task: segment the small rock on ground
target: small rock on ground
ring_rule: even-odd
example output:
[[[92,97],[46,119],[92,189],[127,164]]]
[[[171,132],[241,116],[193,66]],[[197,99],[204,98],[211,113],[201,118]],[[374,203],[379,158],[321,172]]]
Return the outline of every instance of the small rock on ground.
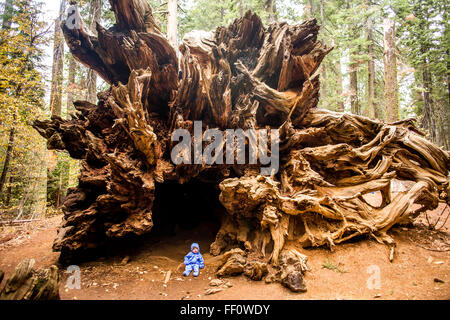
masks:
[[[211,288],[206,290],[205,293],[206,295],[210,295],[215,294],[224,290],[225,289],[221,288],[217,287],[218,288]]]

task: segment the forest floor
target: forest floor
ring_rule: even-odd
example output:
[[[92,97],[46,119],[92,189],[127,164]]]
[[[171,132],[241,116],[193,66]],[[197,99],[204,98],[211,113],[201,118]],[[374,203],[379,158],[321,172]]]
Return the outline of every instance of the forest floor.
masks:
[[[179,233],[175,236],[145,241],[131,248],[118,250],[115,255],[80,264],[81,276],[81,289],[70,289],[66,287],[68,274],[61,270],[61,281],[60,294],[62,299],[132,299],[169,300],[188,299],[193,300],[210,299],[231,300],[300,299],[450,299],[450,218],[439,232],[428,230],[424,214],[417,219],[412,228],[396,227],[389,232],[397,244],[394,262],[389,262],[389,251],[388,247],[368,238],[337,245],[333,253],[328,248],[298,249],[308,256],[308,264],[311,270],[305,274],[307,293],[293,293],[276,283],[267,284],[263,281],[257,282],[249,280],[243,276],[228,278],[231,286],[218,293],[210,295],[205,294],[206,289],[212,288],[209,284],[211,279],[215,279],[214,267],[218,260],[208,253],[209,245],[214,239],[214,232],[209,225],[204,225],[192,231]],[[61,215],[21,227],[3,227],[0,231],[0,270],[5,271],[5,280],[9,277],[17,264],[26,258],[33,258],[36,262],[35,267],[40,268],[57,263],[58,253],[52,252],[51,248],[61,219]],[[199,242],[205,261],[206,267],[197,278],[182,276],[182,261],[192,242]],[[442,203],[439,208],[429,213],[429,220],[433,222],[444,212],[438,226],[442,225],[450,209]],[[369,289],[367,285],[373,275],[374,270],[379,270],[380,280],[380,288]],[[165,286],[164,281],[169,269],[172,275]],[[121,263],[125,256],[129,256],[129,262]]]

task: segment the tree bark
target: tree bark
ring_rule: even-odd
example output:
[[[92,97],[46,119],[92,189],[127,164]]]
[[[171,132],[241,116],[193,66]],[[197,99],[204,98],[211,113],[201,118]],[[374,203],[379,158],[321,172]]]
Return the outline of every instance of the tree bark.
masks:
[[[54,43],[53,59],[52,74],[52,81],[50,101],[50,108],[52,116],[61,116],[62,108],[62,93],[64,60],[64,44],[62,31],[60,25],[64,15],[66,6],[66,0],[61,0],[60,5],[59,17],[55,20]]]
[[[397,67],[395,51],[395,22],[390,19],[385,19],[384,24],[384,63],[385,85],[386,114],[386,121],[391,122],[398,121],[399,117],[398,83],[397,82]]]
[[[338,59],[336,63],[336,74],[338,93],[339,98],[338,107],[338,111],[343,113],[345,111],[345,107],[343,99],[343,92],[342,73],[342,68],[340,58],[339,56]]]
[[[375,64],[374,60],[373,41],[373,33],[372,18],[368,16],[367,23],[367,30],[368,52],[369,59],[368,62],[368,118],[375,119],[377,114],[376,110],[375,99]]]
[[[64,68],[64,38],[61,27],[61,24],[64,18],[66,7],[66,0],[61,0],[60,2],[59,17],[55,20],[54,41],[53,61],[52,70],[52,80],[50,100],[50,109],[52,117],[62,117],[62,96],[63,92]],[[56,205],[60,202],[61,186],[58,182],[57,187],[57,197],[55,201]],[[51,171],[47,170],[47,195],[51,187],[50,180]],[[63,173],[62,171],[56,179],[60,180]],[[54,154],[54,155],[59,163],[58,154]],[[53,153],[55,151],[48,151]]]
[[[12,174],[13,173],[10,173],[8,181],[8,187],[6,197],[5,203],[5,207],[9,208],[12,194],[12,185],[14,182],[14,178]]]
[[[360,115],[361,112],[360,107],[358,93],[358,63],[356,62],[351,62],[350,65],[350,95],[351,113],[356,115]],[[350,61],[354,61],[354,60],[351,56]]]
[[[11,127],[9,134],[9,139],[4,162],[1,176],[0,177],[0,194],[2,194],[3,193],[3,189],[5,184],[7,175],[10,167],[10,163],[13,151],[16,130],[14,126]]]
[[[168,19],[167,30],[168,38],[169,42],[176,51],[178,50],[178,7],[177,0],[169,0],[168,3]]]
[[[69,73],[68,77],[67,96],[67,113],[69,114],[75,111],[74,107],[73,106],[74,100],[74,96],[76,89],[77,85],[75,80],[77,71],[78,69],[77,63],[74,58],[70,54],[69,61]]]
[[[308,4],[304,5],[304,14],[305,18],[314,18],[314,11],[315,13],[314,6],[314,1],[312,0],[307,0]]]
[[[350,104],[351,108],[350,110],[352,114],[359,115],[361,114],[361,110],[359,101],[358,80],[358,74],[359,62],[357,61],[355,56],[361,52],[360,47],[356,48],[350,48],[349,64],[349,68],[350,80],[349,86]],[[353,32],[348,36],[353,37],[357,37],[358,35],[357,26],[353,26],[349,29]],[[347,10],[351,9],[351,1],[346,1]]]
[[[239,0],[238,4],[239,6],[239,16],[242,17],[244,16],[244,7],[243,0]]]
[[[76,61],[70,53],[69,62],[69,70],[67,92],[67,110],[68,118],[70,118],[76,111],[74,107],[74,97],[78,87],[76,81],[76,75],[78,70],[78,66]],[[64,196],[67,192],[70,181],[71,163],[69,162],[65,164],[64,169],[60,178],[61,182],[61,189]],[[60,195],[57,202],[61,202],[62,198]],[[57,207],[59,207],[59,203],[58,203]]]
[[[325,63],[322,63],[321,68],[321,80],[322,94],[323,96],[327,96],[328,95],[327,90],[327,75]],[[324,1],[322,0],[320,0],[320,11],[321,27],[324,28],[325,26],[325,20],[324,5]]]
[[[5,0],[4,9],[2,16],[2,28],[5,29],[10,29],[12,21],[11,20],[13,13],[13,0]]]
[[[88,69],[87,78],[87,93],[86,100],[92,103],[96,103],[97,99],[97,76],[96,72],[92,69]],[[90,13],[90,30],[96,35],[96,24],[100,23],[102,11],[102,0],[92,0],[91,4]]]
[[[25,259],[16,268],[13,274],[6,282],[0,293],[0,300],[60,300],[59,291],[59,277],[58,268],[54,265],[47,269],[35,271],[33,268],[35,261],[32,259]]]
[[[429,73],[428,66],[426,59],[424,59],[424,65],[422,73],[422,79],[424,88],[423,92],[424,108],[424,112],[422,122],[422,127],[428,131],[429,135],[431,141],[436,141],[436,126],[434,116],[434,108],[433,101],[431,96],[432,92],[431,78]]]

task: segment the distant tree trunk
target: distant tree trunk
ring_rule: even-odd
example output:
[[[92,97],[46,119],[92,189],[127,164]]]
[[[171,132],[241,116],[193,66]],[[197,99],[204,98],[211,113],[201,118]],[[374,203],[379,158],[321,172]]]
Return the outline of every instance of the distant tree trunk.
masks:
[[[447,86],[448,90],[448,102],[450,106],[450,80],[448,76],[448,72],[446,77],[448,88]],[[447,70],[450,70],[450,60],[447,60]],[[450,50],[447,49],[447,57],[450,56]]]
[[[444,112],[444,115],[442,128],[443,132],[444,149],[446,150],[450,150],[450,116],[448,112]],[[447,72],[447,73],[446,79],[447,83],[448,92],[447,111],[450,105],[450,84],[449,73]],[[447,60],[447,70],[450,70],[450,60]],[[447,49],[446,53],[448,58],[450,55],[450,50]],[[446,24],[446,29],[448,28],[448,24]],[[447,32],[448,35],[448,30],[444,31]],[[445,107],[445,102],[444,104],[444,109]]]
[[[321,64],[321,74],[320,78],[321,82],[321,96],[326,97],[328,96],[327,89],[327,74],[326,70],[325,61]],[[309,0],[309,4],[307,10],[305,10],[307,14],[307,18],[315,18],[316,14],[316,9],[315,5],[314,0]],[[324,28],[325,23],[324,8],[324,1],[320,0],[319,6],[319,10],[321,24],[321,28]]]
[[[374,119],[376,118],[375,93],[375,65],[374,61],[373,42],[373,34],[372,19],[370,16],[367,20],[367,28],[368,54],[369,58],[368,63],[368,114],[369,118]]]
[[[324,61],[321,66],[321,84],[322,94],[325,98],[328,94],[327,93],[327,74],[326,70],[325,61]],[[321,28],[324,28],[325,24],[324,7],[324,0],[320,0],[320,10],[321,24]],[[325,41],[323,42],[326,44],[327,44]]]
[[[306,6],[308,7],[306,11],[309,16],[309,18],[315,17],[314,16],[315,12],[314,7],[314,0],[308,0],[309,4]]]
[[[4,9],[2,16],[2,28],[5,29],[9,29],[11,26],[11,18],[13,14],[13,0],[5,0]]]
[[[448,108],[445,104],[446,104],[445,98],[437,103],[434,107],[434,117],[437,131],[436,134],[436,144],[444,148],[444,150],[449,150],[448,135],[448,128],[450,119],[447,112]]]
[[[59,17],[55,20],[54,43],[53,59],[52,74],[52,81],[50,103],[50,108],[52,116],[61,116],[62,106],[62,95],[63,75],[64,41],[62,31],[60,25],[63,19],[64,11],[65,13],[66,0],[61,0],[60,5]]]
[[[239,0],[238,5],[239,3],[239,11],[240,17],[243,17],[244,15],[244,9],[243,0]]]
[[[13,151],[14,142],[16,130],[14,124],[10,130],[9,139],[7,149],[4,163],[2,173],[0,177],[0,195],[3,191],[3,190],[6,180],[7,175],[9,168],[12,155]]]
[[[88,68],[87,83],[87,96],[86,100],[92,103],[97,103],[97,75],[94,70]],[[96,24],[100,22],[101,18],[102,6],[102,0],[92,0],[90,12],[90,30],[96,35]]]
[[[272,23],[277,21],[277,17],[276,10],[275,0],[266,0],[265,7],[267,12],[269,16],[269,23]]]
[[[358,115],[360,114],[360,108],[358,94],[358,67],[359,63],[355,57],[356,52],[360,54],[360,47],[355,52],[351,50],[354,48],[350,48],[349,66],[350,82],[349,87],[350,95],[351,113]],[[351,36],[357,37],[357,31],[356,26],[352,26],[350,30],[352,31]],[[346,6],[348,10],[351,8],[351,0],[346,0]]]
[[[340,57],[339,57],[336,64],[337,72],[336,70],[337,87],[339,98],[338,107],[338,111],[340,112],[344,112],[345,110],[345,108],[343,98],[343,92],[342,73],[342,69],[341,64]]]
[[[168,0],[168,19],[167,30],[168,38],[169,42],[176,51],[178,51],[178,36],[177,32],[178,28],[178,9],[177,0]]]
[[[13,151],[14,141],[16,132],[15,125],[16,116],[14,113],[13,118],[13,124],[12,124],[9,132],[9,136],[7,149],[4,162],[3,167],[2,173],[0,177],[0,193],[1,195],[5,184]],[[11,18],[13,14],[13,9],[12,4],[13,0],[5,0],[5,8],[2,17],[2,29],[9,29],[12,23]]]
[[[350,64],[350,97],[351,109],[351,113],[359,115],[360,113],[360,108],[358,96],[358,78],[357,73],[358,63],[353,61],[355,60],[351,56],[350,60],[352,61]]]
[[[315,13],[314,10],[314,4],[313,0],[304,0],[303,5],[303,15],[304,19],[309,19],[313,18]]]
[[[73,106],[74,98],[74,91],[76,86],[75,79],[76,74],[77,70],[77,63],[73,56],[70,53],[69,62],[69,73],[68,77],[67,96],[67,112],[68,114],[74,110]]]
[[[62,98],[64,63],[64,39],[61,27],[66,7],[66,0],[61,0],[60,2],[59,17],[55,20],[54,43],[53,61],[52,70],[51,95],[50,98],[50,107],[51,115],[53,116],[62,117]],[[47,197],[50,186],[52,185],[48,183],[51,182],[50,176],[52,175],[52,171],[47,168]],[[58,184],[57,194],[60,194],[61,186]],[[54,151],[49,151],[49,153],[54,153]],[[56,154],[55,158],[59,158]]]
[[[6,197],[5,202],[5,206],[8,207],[10,206],[10,202],[12,193],[12,185],[14,181],[14,177],[13,177],[12,173],[10,173],[8,181],[8,185]]]
[[[225,13],[225,9],[223,5],[221,6],[220,7],[220,21],[224,21]]]
[[[398,121],[399,117],[399,106],[398,94],[397,71],[397,67],[395,51],[395,22],[391,19],[384,19],[384,63],[385,85],[386,111],[386,122],[394,122]]]
[[[78,69],[78,65],[76,61],[73,56],[69,52],[69,70],[67,92],[67,111],[68,119],[70,119],[70,114],[74,113],[75,109],[73,104],[74,100],[76,85],[76,80],[75,82],[76,74]],[[69,186],[70,175],[71,169],[71,164],[68,160],[66,164],[65,162],[61,173],[60,180],[61,181],[60,186],[60,190],[58,190],[59,195],[57,202],[61,201],[62,196],[65,196],[67,190]],[[57,207],[59,206],[57,203]]]
[[[112,88],[99,96],[100,103],[76,102],[77,118],[70,120],[35,121],[34,126],[52,148],[67,150],[72,157],[83,161],[78,187],[71,190],[63,206],[64,220],[52,249],[61,251],[60,262],[73,264],[105,246],[146,234],[165,219],[181,223],[198,211],[198,202],[208,198],[203,207],[206,213],[216,212],[221,225],[214,242],[210,246],[210,253],[215,256],[223,254],[222,266],[217,272],[218,276],[245,272],[246,276],[260,278],[262,262],[270,264],[269,280],[280,282],[294,291],[305,290],[301,283],[306,258],[286,242],[290,240],[305,248],[312,246],[333,246],[356,237],[370,236],[390,246],[390,261],[394,256],[395,240],[386,233],[395,225],[412,223],[420,213],[436,208],[447,196],[450,155],[422,137],[410,119],[391,125],[364,117],[333,112],[316,108],[319,101],[320,82],[316,72],[330,49],[318,41],[319,27],[314,18],[294,26],[277,22],[266,28],[258,16],[250,12],[227,27],[219,27],[212,35],[183,42],[181,60],[156,24],[148,0],[109,0],[118,24],[109,29],[99,28],[99,37],[93,36],[82,27],[75,29],[64,23],[63,30],[75,57],[98,72]],[[248,159],[243,131],[241,147],[234,143],[226,150],[227,131],[230,127],[236,130],[271,130],[271,167],[263,167],[269,151],[259,143],[254,151],[250,137]],[[185,149],[173,144],[170,137],[181,130],[189,136],[206,136],[196,121],[201,121],[205,128],[219,128],[218,135],[212,136],[219,149],[207,151],[213,145],[195,146],[189,140]],[[394,178],[415,182],[410,190],[391,198],[390,185]],[[373,207],[363,199],[363,195],[379,191],[383,198],[380,207]],[[267,146],[269,136],[261,133],[252,136]],[[199,165],[190,165],[192,153]],[[170,209],[183,215],[167,215]],[[215,152],[213,163],[208,163]]]
[[[422,127],[429,131],[430,136],[429,137],[431,141],[436,141],[436,125],[434,116],[434,107],[433,102],[431,97],[432,91],[431,79],[428,68],[428,63],[425,57],[424,59],[422,77],[424,89],[423,92],[424,108],[424,112],[422,120]]]

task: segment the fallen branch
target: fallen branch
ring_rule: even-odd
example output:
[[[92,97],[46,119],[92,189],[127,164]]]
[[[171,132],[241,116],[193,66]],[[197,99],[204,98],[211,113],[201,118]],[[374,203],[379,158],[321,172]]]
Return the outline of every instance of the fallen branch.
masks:
[[[0,221],[0,225],[6,225],[23,224],[34,222],[43,220],[41,219],[30,219],[28,220],[20,220],[4,221]]]

